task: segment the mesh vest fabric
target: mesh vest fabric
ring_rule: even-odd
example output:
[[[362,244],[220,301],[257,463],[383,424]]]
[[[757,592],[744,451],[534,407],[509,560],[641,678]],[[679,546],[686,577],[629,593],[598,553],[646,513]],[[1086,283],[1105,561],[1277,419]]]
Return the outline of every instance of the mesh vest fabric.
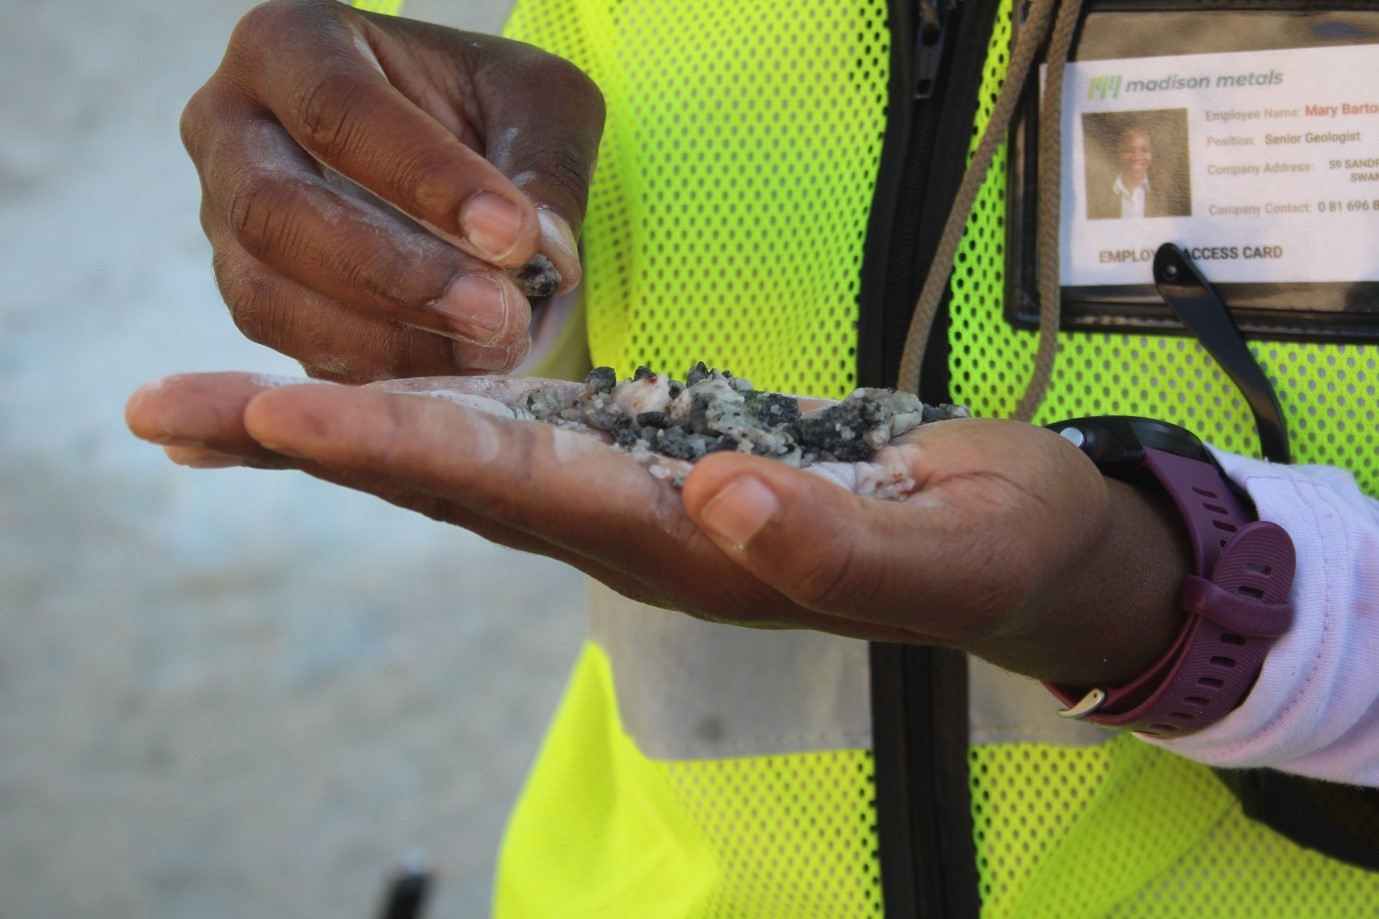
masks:
[[[699,360],[751,379],[758,387],[836,397],[847,394],[855,379],[855,329],[860,259],[882,140],[889,43],[884,2],[801,4],[780,2],[562,2],[518,4],[506,33],[570,57],[600,84],[610,106],[584,238],[589,337],[594,361],[629,375],[641,363],[677,375]]]
[[[756,917],[786,919],[881,916],[880,889],[871,816],[871,760],[867,751],[856,750],[707,761],[661,762],[646,758],[622,730],[607,656],[592,642],[585,649],[538,760],[538,766],[513,815],[501,854],[494,913],[502,917]]]
[[[1255,919],[1373,916],[1379,897],[1379,878],[1298,847],[1241,815],[1237,801],[1207,769],[1123,735],[1110,744],[1087,748],[1063,748],[1026,743],[977,747],[970,752],[984,917],[1048,917],[1052,919],[1194,919],[1201,917],[1249,917]]]
[[[389,15],[400,15],[403,5],[403,0],[351,0],[351,6],[361,10]]]
[[[600,84],[608,103],[608,117],[583,240],[590,345],[594,362],[628,373],[640,364],[678,374],[699,359],[752,380],[758,387],[839,397],[855,387],[855,331],[860,260],[882,140],[889,45],[884,2],[858,4],[571,2],[519,2],[505,33],[571,58]],[[512,822],[500,862],[498,915],[835,917],[881,915],[869,750],[663,763],[643,757],[621,732],[602,653],[592,645]],[[680,873],[670,878],[664,865],[648,866],[645,852],[670,843],[626,848],[620,842],[642,837],[646,820],[674,824]],[[602,809],[610,775],[632,779],[643,807]],[[591,735],[595,708],[611,745],[578,758],[570,753]],[[571,848],[587,853],[573,875],[542,881]],[[609,850],[590,845],[587,828],[600,822],[620,843]],[[578,899],[598,889],[617,899],[597,903]],[[602,789],[592,797],[574,774]]]
[[[883,5],[587,2],[523,0],[507,32],[576,61],[604,88],[610,115],[585,232],[590,341],[595,361],[626,371],[639,363],[675,372],[701,358],[774,389],[838,396],[854,385],[857,276],[880,143],[888,42]],[[620,729],[607,660],[590,645],[513,821],[501,861],[497,909],[503,916],[879,916],[869,752],[864,751],[666,763],[645,757]],[[1126,737],[1091,748],[992,743],[971,750],[971,782],[985,916],[1343,916],[1379,897],[1377,879],[1303,851],[1251,824],[1208,770]],[[1250,419],[1225,377],[1186,339],[1063,335],[1058,379],[1044,404],[1043,418],[1133,411],[1174,419],[1228,449],[1253,451]],[[1004,163],[998,160],[973,217],[955,274],[951,364],[954,396],[984,415],[1007,415],[1026,384],[1035,338],[1004,323]],[[1255,348],[1284,391],[1302,458],[1345,463],[1373,487],[1376,461],[1360,447],[1344,450],[1345,424],[1371,425],[1373,357],[1357,349],[1270,345]],[[997,29],[982,98],[990,101],[1004,68],[1008,30]]]

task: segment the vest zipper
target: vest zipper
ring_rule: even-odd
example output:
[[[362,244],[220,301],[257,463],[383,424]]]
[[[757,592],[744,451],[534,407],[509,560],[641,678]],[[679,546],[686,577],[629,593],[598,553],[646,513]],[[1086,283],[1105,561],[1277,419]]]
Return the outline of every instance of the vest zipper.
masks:
[[[893,386],[914,305],[964,169],[987,48],[999,0],[891,0],[892,55],[887,126],[864,253],[859,300],[858,380],[861,386]],[[874,643],[870,648],[875,798],[882,890],[886,916],[955,919],[978,916],[980,905],[967,771],[968,710],[966,656],[948,649]],[[928,402],[948,401],[946,307],[931,337],[920,391]]]
[[[937,88],[940,67],[948,33],[948,18],[951,10],[959,0],[919,0],[919,16],[914,43],[914,99],[919,100],[932,98]]]
[[[868,386],[894,385],[912,312],[965,167],[987,45],[1000,0],[891,0],[892,51],[887,124],[861,274],[858,357],[859,385]],[[921,396],[928,402],[948,401],[946,337],[938,328],[930,338],[931,357],[927,355]]]

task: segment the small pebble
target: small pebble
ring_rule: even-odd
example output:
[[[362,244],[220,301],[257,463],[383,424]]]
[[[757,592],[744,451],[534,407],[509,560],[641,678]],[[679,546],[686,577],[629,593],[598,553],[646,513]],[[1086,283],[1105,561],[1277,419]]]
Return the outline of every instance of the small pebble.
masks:
[[[510,270],[509,274],[527,297],[533,299],[553,296],[558,291],[562,279],[559,272],[548,257],[538,253],[528,262],[519,268]]]

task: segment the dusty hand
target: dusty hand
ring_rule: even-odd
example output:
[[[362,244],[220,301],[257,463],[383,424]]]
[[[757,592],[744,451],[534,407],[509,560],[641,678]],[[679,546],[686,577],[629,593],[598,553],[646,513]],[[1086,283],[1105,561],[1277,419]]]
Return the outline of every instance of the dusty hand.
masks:
[[[553,262],[567,291],[580,279],[575,237],[581,223],[603,118],[602,96],[577,68],[527,45],[359,12],[326,0],[276,0],[252,10],[236,28],[221,66],[187,106],[182,123],[183,140],[202,178],[202,223],[213,246],[216,278],[237,324],[248,337],[299,359],[313,376],[349,381],[512,369],[528,349],[529,302],[509,274],[541,252]]]
[[[543,381],[481,378],[399,381],[359,389],[325,384],[286,385],[239,373],[179,376],[141,389],[129,401],[130,428],[188,465],[240,464],[297,468],[513,546],[566,561],[631,597],[705,618],[766,627],[803,627],[874,640],[944,644],[966,649],[1016,671],[1075,685],[1128,679],[1165,650],[1178,625],[1174,593],[1189,564],[1180,525],[1162,508],[1129,486],[1106,481],[1076,449],[1049,431],[1012,421],[962,420],[925,425],[887,448],[886,461],[905,463],[916,485],[897,502],[860,498],[821,478],[762,457],[715,453],[697,463],[680,492],[649,474],[636,460],[592,436],[516,419],[503,408]]]

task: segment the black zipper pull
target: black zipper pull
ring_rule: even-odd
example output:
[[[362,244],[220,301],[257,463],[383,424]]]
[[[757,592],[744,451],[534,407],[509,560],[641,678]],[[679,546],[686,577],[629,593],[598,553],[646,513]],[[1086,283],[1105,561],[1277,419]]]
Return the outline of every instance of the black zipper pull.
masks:
[[[1159,294],[1234,382],[1252,409],[1264,457],[1274,462],[1285,463],[1290,461],[1289,440],[1281,407],[1272,385],[1245,344],[1220,296],[1181,249],[1172,243],[1165,243],[1157,250],[1153,265],[1153,276]]]
[[[960,0],[919,0],[919,15],[914,58],[914,100],[931,99],[938,87],[940,66],[947,37],[949,14]]]

